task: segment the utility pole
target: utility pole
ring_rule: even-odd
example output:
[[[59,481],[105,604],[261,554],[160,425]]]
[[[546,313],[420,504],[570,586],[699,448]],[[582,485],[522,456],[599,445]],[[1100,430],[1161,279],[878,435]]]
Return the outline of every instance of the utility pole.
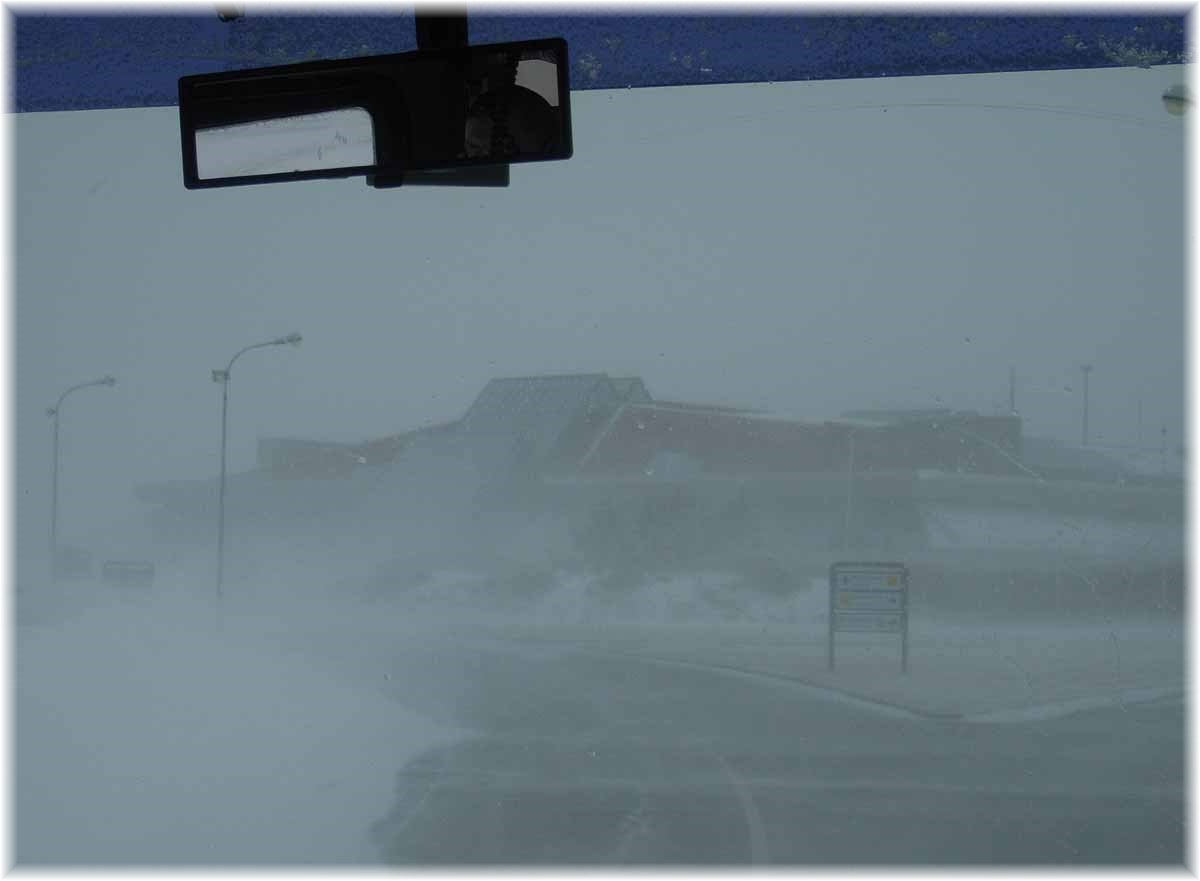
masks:
[[[1081,366],[1083,377],[1083,404],[1082,427],[1082,445],[1087,447],[1089,433],[1088,429],[1089,415],[1089,380],[1090,374],[1094,365],[1086,364]]]

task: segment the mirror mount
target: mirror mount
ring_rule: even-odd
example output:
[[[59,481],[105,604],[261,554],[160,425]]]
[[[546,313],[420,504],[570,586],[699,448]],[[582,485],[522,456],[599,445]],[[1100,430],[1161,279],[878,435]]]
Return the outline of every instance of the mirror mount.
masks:
[[[465,47],[469,44],[467,12],[465,8],[456,9],[443,7],[439,11],[433,12],[422,11],[419,7],[415,12],[414,17],[416,36],[416,43],[418,50],[460,48]]]
[[[470,168],[452,169],[441,171],[416,170],[405,172],[385,172],[367,176],[367,184],[377,189],[384,189],[406,186],[494,187],[505,188],[510,184],[509,165],[503,164]]]
[[[439,171],[378,172],[365,178],[367,185],[377,189],[387,189],[405,186],[508,187],[510,182],[509,164],[499,164],[472,168],[462,168]],[[417,50],[465,48],[469,44],[467,12],[465,8],[459,9],[443,8],[435,12],[426,12],[418,8],[414,14]]]

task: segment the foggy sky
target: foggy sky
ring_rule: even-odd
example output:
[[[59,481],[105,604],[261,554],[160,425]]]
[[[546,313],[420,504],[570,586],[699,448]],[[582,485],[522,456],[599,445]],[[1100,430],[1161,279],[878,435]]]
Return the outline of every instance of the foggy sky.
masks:
[[[1174,445],[1184,429],[1184,124],[1162,111],[1161,92],[1184,77],[1181,68],[1127,69],[595,91],[572,94],[576,154],[567,162],[514,167],[510,189],[368,188],[361,179],[187,192],[182,181],[176,108],[25,114],[15,116],[15,432],[20,539],[39,548],[49,492],[50,422],[43,412],[67,386],[112,372],[120,384],[73,395],[62,414],[63,540],[138,509],[130,496],[135,483],[218,473],[220,394],[209,373],[245,345],[298,330],[303,346],[249,352],[236,365],[231,386],[230,468],[250,468],[259,436],[359,440],[457,418],[491,376],[593,371],[642,376],[658,397],[758,406],[793,415],[825,416],[861,406],[965,406],[988,412],[1007,401],[1009,366],[1017,366],[1027,434],[1079,440],[1079,363],[1093,362],[1091,432],[1101,442],[1134,443],[1138,396],[1144,401],[1144,440],[1154,446],[1164,422]],[[1082,115],[1039,112],[1047,105],[1076,108]]]

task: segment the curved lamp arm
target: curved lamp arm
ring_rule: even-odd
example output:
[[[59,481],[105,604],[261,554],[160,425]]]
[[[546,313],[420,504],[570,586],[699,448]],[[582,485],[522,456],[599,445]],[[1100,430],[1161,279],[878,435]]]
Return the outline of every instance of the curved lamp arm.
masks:
[[[47,408],[47,415],[52,416],[56,415],[66,397],[72,393],[81,389],[96,386],[113,386],[117,383],[115,377],[108,375],[99,379],[75,385],[68,388],[60,395],[53,408]]]
[[[251,350],[259,348],[282,345],[291,345],[298,346],[302,341],[302,336],[298,333],[292,333],[286,336],[249,345],[234,354],[223,371],[213,370],[213,380],[217,382],[224,382],[228,380],[233,365],[240,356]]]
[[[281,345],[299,345],[302,341],[302,336],[296,332],[285,336],[247,346],[236,353],[230,360],[225,370],[227,375],[231,369],[234,363],[241,355],[250,350],[265,347]]]

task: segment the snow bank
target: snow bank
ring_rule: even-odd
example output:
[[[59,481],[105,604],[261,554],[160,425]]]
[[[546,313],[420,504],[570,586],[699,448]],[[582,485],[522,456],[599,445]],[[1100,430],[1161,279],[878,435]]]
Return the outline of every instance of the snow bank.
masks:
[[[1070,516],[1047,511],[990,509],[923,504],[920,509],[928,533],[930,549],[1052,550],[1067,553],[1086,554],[1104,558],[1129,559],[1146,553],[1175,556],[1181,553],[1184,543],[1184,525],[1182,521],[1160,522]]]
[[[721,572],[618,578],[601,575],[532,569],[528,577],[535,587],[523,585],[521,572],[500,577],[481,571],[441,569],[429,572],[419,584],[398,586],[376,593],[373,607],[409,621],[433,622],[451,620],[460,624],[502,625],[509,623],[553,627],[557,625],[617,624],[693,627],[724,624],[801,623],[826,610],[827,594],[813,589],[805,579],[794,590],[773,594],[748,588],[742,576]]]
[[[365,683],[360,689],[334,679],[233,624],[217,629],[212,607],[175,594],[149,602],[96,602],[72,617],[46,616],[16,628],[15,679],[15,855],[19,864],[105,864],[346,865],[379,861],[366,836],[371,823],[385,814],[393,798],[397,770],[420,750],[460,735],[405,710]]]

